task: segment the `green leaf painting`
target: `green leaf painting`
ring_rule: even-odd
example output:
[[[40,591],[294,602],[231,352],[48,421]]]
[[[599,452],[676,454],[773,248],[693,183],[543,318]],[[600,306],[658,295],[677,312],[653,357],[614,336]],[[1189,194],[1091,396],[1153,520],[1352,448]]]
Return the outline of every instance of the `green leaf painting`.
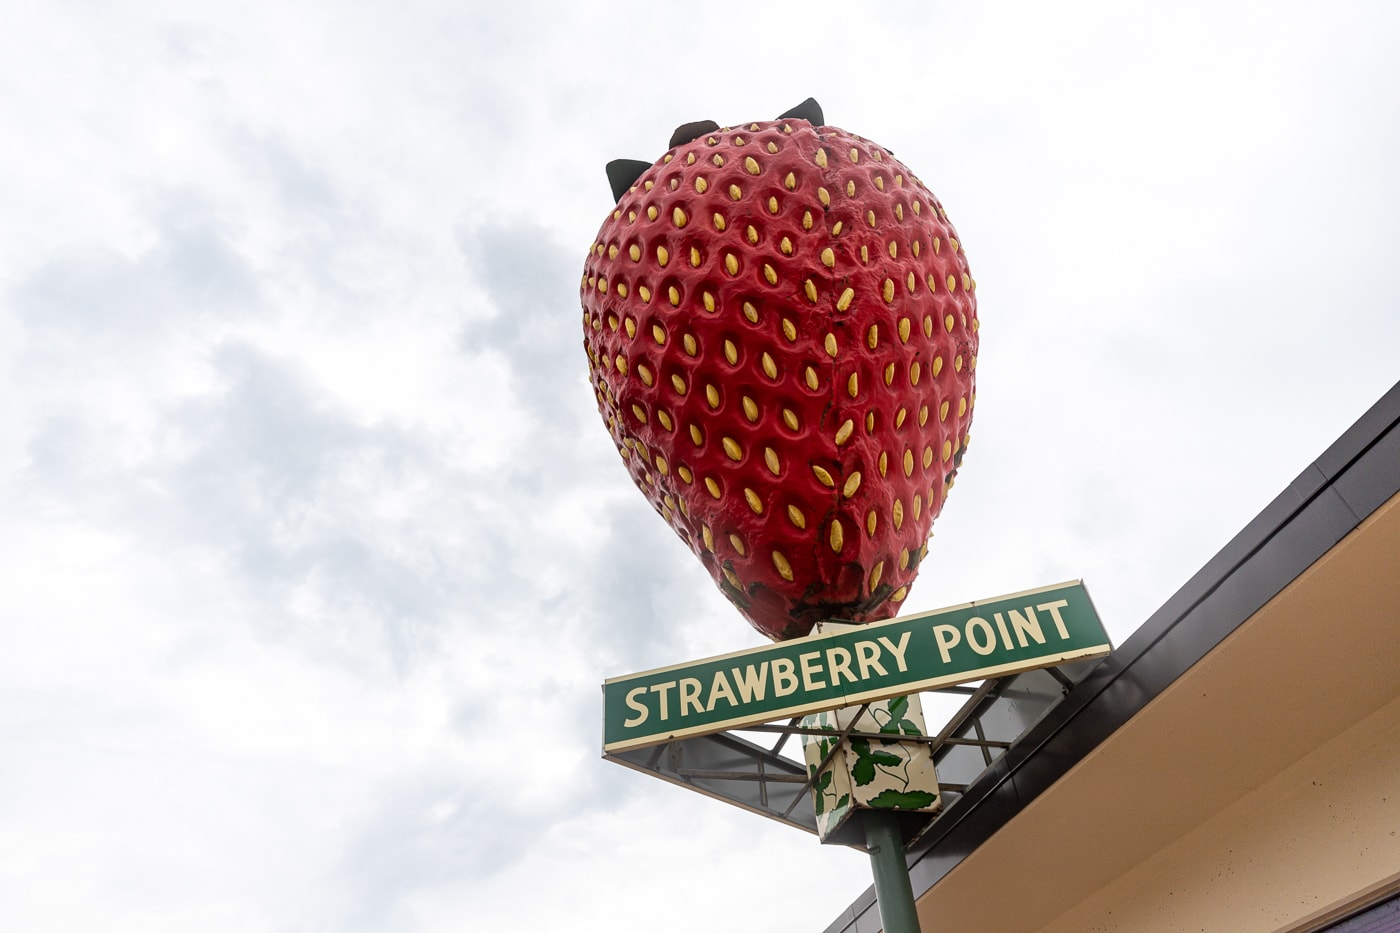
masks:
[[[811,731],[802,737],[809,774],[813,777],[813,800],[819,834],[825,839],[847,820],[854,807],[904,810],[927,810],[937,806],[936,778],[925,748],[902,737],[923,735],[922,713],[917,697],[897,697],[859,711],[851,709],[842,714],[823,713],[806,716],[801,722]],[[850,736],[839,740],[840,732],[847,730],[876,734],[881,738]],[[833,755],[824,773],[818,774],[819,763],[826,760]]]
[[[891,789],[882,792],[870,800],[868,805],[873,808],[886,809],[921,809],[931,806],[937,799],[936,795],[928,792],[920,791],[898,791]]]

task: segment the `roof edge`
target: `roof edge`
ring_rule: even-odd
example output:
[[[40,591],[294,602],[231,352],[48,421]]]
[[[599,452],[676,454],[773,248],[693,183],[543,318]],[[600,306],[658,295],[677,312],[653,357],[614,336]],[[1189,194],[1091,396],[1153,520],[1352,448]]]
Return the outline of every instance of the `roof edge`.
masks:
[[[922,895],[1255,613],[1400,490],[1400,383],[1395,384],[1134,632],[1069,691],[1067,695],[970,786],[907,855],[915,896]],[[826,928],[825,933],[856,933],[861,918],[877,908],[872,885]]]

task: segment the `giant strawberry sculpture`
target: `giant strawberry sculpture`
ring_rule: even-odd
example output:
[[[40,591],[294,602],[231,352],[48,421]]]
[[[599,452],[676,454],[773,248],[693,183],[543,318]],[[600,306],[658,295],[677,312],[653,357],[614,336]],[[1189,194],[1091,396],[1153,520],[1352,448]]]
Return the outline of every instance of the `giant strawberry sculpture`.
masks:
[[[585,346],[599,410],[637,486],[705,565],[721,589],[759,631],[776,640],[802,636],[821,620],[874,621],[892,616],[905,598],[968,441],[978,344],[975,289],[958,237],[937,198],[886,149],[823,122],[819,108],[810,100],[778,120],[722,129],[710,122],[682,126],[658,163],[614,162],[608,168],[618,202],[591,246],[581,285]]]

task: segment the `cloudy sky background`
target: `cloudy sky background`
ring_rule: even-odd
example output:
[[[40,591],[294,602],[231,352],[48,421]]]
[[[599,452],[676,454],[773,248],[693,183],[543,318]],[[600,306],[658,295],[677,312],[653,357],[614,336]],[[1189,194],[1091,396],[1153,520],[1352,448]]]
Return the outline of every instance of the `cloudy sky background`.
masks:
[[[1377,3],[644,4],[314,3],[18,3],[0,34],[0,649],[0,929],[355,931],[821,929],[870,883],[865,857],[599,760],[600,680],[761,643],[632,486],[595,413],[581,346],[577,286],[585,252],[611,204],[602,168],[611,157],[658,158],[677,123],[769,119],[812,94],[833,123],[889,146],[941,197],[969,253],[983,321],[975,438],[906,613],[1082,577],[1119,643],[1400,376],[1400,308],[1393,297],[1400,240],[1400,5]]]

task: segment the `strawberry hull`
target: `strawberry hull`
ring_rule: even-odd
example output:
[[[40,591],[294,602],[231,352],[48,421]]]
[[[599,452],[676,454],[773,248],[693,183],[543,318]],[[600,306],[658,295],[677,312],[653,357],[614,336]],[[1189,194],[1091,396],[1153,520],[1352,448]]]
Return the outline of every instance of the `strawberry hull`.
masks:
[[[793,119],[719,130],[672,149],[625,193],[594,239],[581,282],[585,344],[599,410],[636,484],[757,630],[775,639],[802,636],[823,619],[873,621],[894,615],[907,593],[967,442],[974,399],[977,334],[975,287],[955,232],[936,198],[903,165],[878,146],[840,130]]]

